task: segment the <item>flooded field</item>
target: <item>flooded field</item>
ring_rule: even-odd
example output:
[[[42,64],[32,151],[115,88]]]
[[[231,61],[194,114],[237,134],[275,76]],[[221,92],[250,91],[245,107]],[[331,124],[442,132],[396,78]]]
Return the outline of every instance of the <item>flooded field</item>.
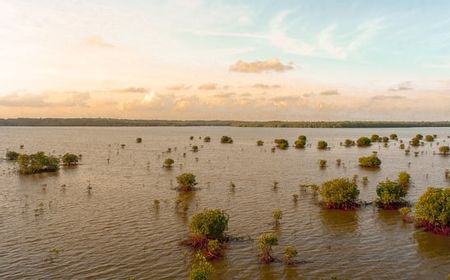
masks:
[[[28,153],[42,151],[58,155],[68,152],[84,155],[79,166],[62,168],[57,172],[34,175],[20,175],[14,162],[0,160],[0,279],[130,279],[187,279],[192,261],[192,250],[179,244],[188,234],[188,225],[191,215],[206,207],[224,209],[230,216],[228,234],[243,240],[228,242],[224,259],[212,262],[215,270],[213,279],[367,279],[446,279],[450,271],[450,237],[424,232],[402,221],[399,211],[380,210],[370,205],[353,211],[323,210],[311,192],[301,190],[299,184],[321,183],[331,178],[359,176],[360,199],[373,202],[376,197],[375,189],[378,182],[387,178],[395,179],[400,171],[407,171],[413,177],[407,200],[414,203],[427,186],[448,187],[450,182],[444,176],[445,169],[450,167],[450,157],[434,154],[438,149],[437,142],[449,144],[450,128],[328,129],[241,128],[223,127],[75,128],[0,127],[0,151],[3,157],[7,149]],[[284,212],[281,224],[275,231],[279,239],[279,246],[274,247],[274,258],[281,259],[284,246],[294,246],[298,251],[299,265],[287,266],[279,261],[266,265],[259,262],[256,240],[262,232],[272,232],[272,211],[278,207]],[[387,136],[395,132],[406,144],[416,133],[438,135],[435,141],[416,148],[412,147],[409,155],[399,148],[399,142],[391,140],[386,148],[381,142],[366,148],[340,146],[344,140],[377,134]],[[180,194],[176,190],[176,176],[184,172],[191,172],[197,176],[199,190],[185,195],[188,207],[186,212],[175,206]],[[291,145],[300,134],[308,136],[306,149],[271,150],[274,138],[286,138]],[[363,169],[358,166],[358,157],[368,155],[376,150],[382,162],[381,169]],[[169,157],[175,160],[172,170],[163,169],[163,160]],[[316,145],[319,140],[327,140],[330,150],[317,150]],[[220,144],[221,135],[233,137],[234,144]],[[327,167],[320,169],[320,159],[327,160]],[[362,185],[360,178],[368,176],[368,185]],[[211,136],[211,143],[203,143],[204,136]],[[194,154],[190,145],[197,145],[200,150]],[[259,138],[265,142],[264,146],[255,145]],[[292,194],[299,194],[298,202],[294,203]],[[274,180],[279,182],[277,190],[272,187]],[[337,166],[336,159],[342,159],[342,166]],[[142,137],[142,143],[136,143],[136,137]],[[155,206],[154,200],[160,200],[159,208]],[[231,180],[235,185],[234,191],[230,187]]]

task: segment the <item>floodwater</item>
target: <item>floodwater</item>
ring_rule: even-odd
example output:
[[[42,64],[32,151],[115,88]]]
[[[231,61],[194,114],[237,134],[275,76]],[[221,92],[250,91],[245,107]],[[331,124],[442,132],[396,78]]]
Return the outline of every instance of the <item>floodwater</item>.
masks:
[[[14,163],[0,160],[0,279],[157,279],[187,279],[193,252],[179,243],[188,236],[188,224],[192,214],[206,207],[224,209],[230,216],[228,235],[245,239],[228,243],[224,259],[213,263],[215,270],[213,279],[357,279],[446,279],[450,271],[450,238],[423,232],[412,225],[403,223],[398,211],[385,211],[369,206],[354,211],[322,210],[313,195],[300,189],[298,184],[317,183],[336,177],[368,176],[368,186],[359,183],[360,199],[374,201],[376,184],[388,177],[394,180],[400,171],[410,172],[413,182],[407,199],[414,203],[427,186],[448,187],[450,182],[445,179],[444,170],[450,167],[450,158],[432,154],[438,149],[436,142],[449,144],[450,128],[327,129],[247,128],[218,127],[74,128],[0,127],[0,151],[3,155],[7,149],[30,153],[42,150],[57,155],[69,152],[83,155],[80,166],[73,168],[61,168],[58,173],[19,176]],[[399,148],[399,143],[391,141],[386,149],[381,143],[368,148],[345,148],[338,144],[346,139],[375,134],[386,136],[394,132],[406,142],[416,134],[438,134],[438,141],[412,150],[408,157]],[[274,247],[275,257],[280,260],[285,245],[294,246],[299,252],[297,265],[287,267],[280,261],[265,266],[259,263],[256,239],[261,233],[273,231],[278,235],[280,245]],[[175,177],[183,172],[192,172],[197,176],[199,190],[187,197],[189,208],[186,213],[176,207],[177,194]],[[287,138],[292,145],[299,134],[305,134],[312,146],[302,150],[293,149],[271,151],[273,138]],[[379,170],[360,169],[357,165],[358,157],[376,150],[383,163]],[[271,213],[278,207],[284,212],[279,229],[273,230]],[[329,142],[330,150],[320,151],[315,148],[317,141],[322,139]],[[171,170],[162,169],[162,161],[168,157],[174,158],[175,164]],[[232,136],[235,144],[219,144],[221,135]],[[328,160],[328,168],[319,169],[319,159]],[[203,143],[199,136],[211,136],[211,143]],[[193,154],[189,145],[199,145],[199,151]],[[258,138],[266,142],[262,148],[255,145]],[[301,196],[296,204],[291,196],[296,193]],[[272,188],[274,180],[279,182],[278,191]],[[235,192],[230,189],[230,180],[236,184]],[[334,163],[339,157],[343,164],[339,167]],[[159,208],[154,206],[155,198],[161,201]],[[142,144],[135,143],[136,137],[142,137]],[[163,153],[172,147],[171,154]]]

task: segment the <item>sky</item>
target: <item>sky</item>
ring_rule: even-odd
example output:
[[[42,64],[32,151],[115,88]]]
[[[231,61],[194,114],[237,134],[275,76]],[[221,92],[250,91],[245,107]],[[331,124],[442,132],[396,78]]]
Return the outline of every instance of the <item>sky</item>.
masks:
[[[235,1],[169,0],[165,1],[139,0],[0,0],[0,118],[29,117],[105,117],[139,119],[274,120],[450,120],[450,1],[425,0],[385,1],[326,0],[306,1]]]

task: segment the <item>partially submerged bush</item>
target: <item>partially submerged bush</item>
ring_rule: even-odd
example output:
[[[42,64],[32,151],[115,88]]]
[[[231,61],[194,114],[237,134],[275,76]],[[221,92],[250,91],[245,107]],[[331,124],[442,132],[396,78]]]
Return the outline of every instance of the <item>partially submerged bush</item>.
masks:
[[[407,189],[409,187],[410,183],[410,178],[411,178],[410,174],[404,171],[403,171],[398,174],[398,178],[397,180],[401,187],[404,187],[402,188]]]
[[[261,260],[264,263],[269,263],[273,261],[274,260],[271,254],[272,254],[272,246],[274,246],[278,245],[278,239],[275,235],[268,233],[263,233],[265,234],[261,234],[258,240],[258,246],[260,250],[260,254]]]
[[[439,152],[444,155],[448,155],[450,151],[450,147],[448,146],[440,146],[439,148]]]
[[[214,271],[213,267],[200,252],[197,252],[195,256],[194,257],[194,261],[191,268],[190,274],[189,276],[190,280],[206,280],[210,279],[211,275]]]
[[[219,209],[204,209],[204,210],[194,215],[190,223],[189,228],[192,234],[202,236],[208,239],[212,239],[221,240],[224,236],[224,232],[228,226],[229,216],[223,211]]]
[[[320,168],[325,168],[327,165],[327,160],[319,160],[319,164]]]
[[[389,142],[389,138],[387,137],[382,137],[381,140],[383,143],[388,143]]]
[[[345,147],[350,147],[355,145],[355,141],[354,141],[350,139],[346,139],[344,142]]]
[[[274,220],[274,222],[276,226],[279,225],[280,221],[282,218],[282,211],[279,209],[275,209],[272,214],[272,216]]]
[[[387,180],[379,183],[377,187],[376,192],[378,196],[377,203],[378,207],[385,209],[397,209],[401,207],[407,203],[402,199],[407,195],[407,190],[401,186],[398,182]]]
[[[378,142],[380,140],[380,136],[376,134],[373,134],[370,139],[372,143],[373,142]]]
[[[425,137],[425,141],[429,142],[433,142],[434,141],[434,137],[431,135],[426,135]]]
[[[378,158],[376,153],[373,153],[372,155],[364,157],[360,157],[359,160],[359,166],[364,167],[372,168],[376,168],[380,166],[381,164],[381,160]]]
[[[328,145],[329,144],[325,141],[322,140],[318,141],[317,146],[318,149],[327,149]]]
[[[184,173],[180,175],[176,177],[176,178],[179,188],[180,191],[192,191],[195,185],[197,185],[196,178],[196,176],[191,173]]]
[[[211,140],[210,136],[205,136],[203,140],[205,141],[203,142],[209,143]]]
[[[297,250],[294,248],[290,246],[286,246],[284,252],[283,256],[284,258],[284,262],[289,265],[293,264],[294,263],[294,259],[298,254]]]
[[[305,148],[306,144],[306,140],[298,139],[294,142],[294,145],[296,149],[301,149]]]
[[[164,160],[163,167],[167,168],[171,168],[174,163],[174,160],[172,158],[168,158]]]
[[[138,137],[137,139],[136,137],[136,143],[142,143],[142,138]]]
[[[360,147],[367,147],[371,145],[371,140],[367,137],[361,137],[357,139],[357,146]]]
[[[411,139],[410,144],[410,145],[415,147],[420,146],[420,139],[416,137],[415,137]]]
[[[79,160],[79,156],[75,154],[67,153],[62,156],[62,161],[63,165],[68,166],[73,166],[77,165]]]
[[[319,190],[323,203],[327,208],[332,209],[352,209],[358,206],[357,200],[360,192],[359,191],[356,184],[351,181],[347,178],[337,178],[332,180],[324,182],[321,186]]]
[[[289,146],[289,144],[287,140],[285,139],[275,139],[274,142],[278,148],[283,150],[288,148]]]
[[[390,134],[389,138],[392,140],[397,140],[398,138],[397,134],[393,133],[394,134]]]
[[[18,158],[20,154],[18,152],[12,151],[7,151],[6,154],[6,158],[7,160],[11,160],[16,161]]]
[[[426,230],[429,231],[445,235],[450,235],[450,188],[437,188],[429,187],[419,198],[416,204],[415,211],[415,217],[417,226],[422,227]]]
[[[264,142],[265,141],[259,140],[258,139],[256,143],[258,147],[259,146],[263,146]]]
[[[231,137],[227,136],[222,136],[220,142],[223,143],[227,144],[231,144],[233,143],[233,139]]]
[[[43,152],[39,152],[37,153],[28,155],[26,154],[22,154],[18,156],[17,161],[19,165],[19,172],[23,174],[32,174],[44,172],[56,172],[59,168],[59,159],[56,157],[51,155],[47,155]]]
[[[192,151],[194,152],[198,152],[198,148],[199,149],[197,145],[193,145],[195,146],[192,146]]]

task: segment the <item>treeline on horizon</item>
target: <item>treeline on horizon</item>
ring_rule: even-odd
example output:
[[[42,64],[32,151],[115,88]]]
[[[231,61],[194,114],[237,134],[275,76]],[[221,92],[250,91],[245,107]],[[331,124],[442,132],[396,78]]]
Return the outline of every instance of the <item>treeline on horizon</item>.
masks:
[[[139,120],[123,119],[101,118],[12,118],[10,119],[0,119],[0,126],[100,126],[109,126],[113,127],[128,126],[142,127],[145,126],[219,126],[242,127],[269,127],[292,128],[356,128],[411,127],[450,127],[450,121],[357,121],[240,121],[218,120]]]

